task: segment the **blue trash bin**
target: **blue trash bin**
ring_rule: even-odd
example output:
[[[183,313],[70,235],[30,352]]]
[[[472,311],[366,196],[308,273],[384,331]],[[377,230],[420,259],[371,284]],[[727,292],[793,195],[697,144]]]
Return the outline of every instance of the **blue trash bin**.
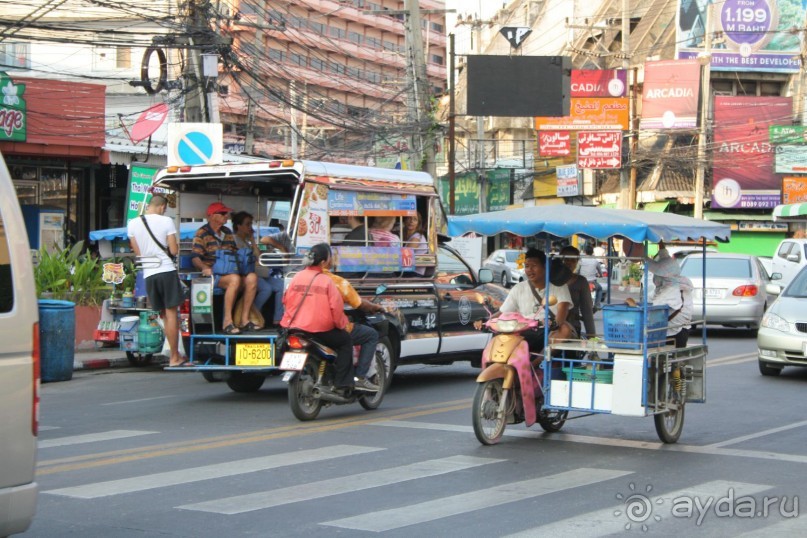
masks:
[[[75,332],[75,306],[73,302],[58,300],[38,300],[39,312],[41,381],[46,382],[70,380],[72,378],[74,362]]]

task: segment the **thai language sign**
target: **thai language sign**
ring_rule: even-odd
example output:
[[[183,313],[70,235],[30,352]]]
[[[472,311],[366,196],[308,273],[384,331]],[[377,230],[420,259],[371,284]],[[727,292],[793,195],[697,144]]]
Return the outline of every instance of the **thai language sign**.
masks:
[[[25,90],[25,84],[14,84],[11,78],[4,72],[0,71],[0,89],[2,89],[2,103],[0,103],[0,141],[13,141],[22,142],[26,141],[27,121],[27,116],[26,103],[23,97]]]
[[[573,164],[571,165],[562,165],[556,167],[557,185],[557,197],[570,197],[579,195],[578,166]]]
[[[671,60],[671,61],[645,62],[640,129],[682,129],[693,128],[697,126],[700,77],[701,67],[695,60]]]
[[[769,141],[769,127],[792,115],[792,98],[777,97],[716,96],[714,104],[714,133],[712,206],[736,209],[773,207],[779,203],[780,182],[774,172],[774,147]]]
[[[414,270],[414,254],[412,248],[376,247],[341,247],[334,248],[335,258],[335,270],[341,272],[397,272]]]
[[[577,166],[582,169],[608,169],[621,167],[622,131],[580,131],[577,138]]]
[[[792,28],[802,28],[805,17],[805,3],[792,0],[709,0],[705,1],[679,0],[678,12],[677,59],[695,59],[703,49],[703,38],[705,30],[706,12],[712,3],[712,32],[722,32],[723,43],[713,45],[711,52],[711,69],[731,71],[756,71],[794,73],[799,71],[800,32],[792,32]]]
[[[535,117],[535,128],[539,130],[581,130],[592,129],[615,130],[627,130],[629,126],[629,98],[571,98],[570,116],[560,117]]]
[[[570,95],[572,98],[583,97],[626,97],[627,87],[627,70],[622,69],[602,70],[593,69],[589,70],[582,70],[572,69],[571,76]]]
[[[560,131],[552,130],[550,131],[541,131],[538,133],[539,143],[539,155],[542,157],[561,157],[571,155],[571,135],[569,131]]]
[[[416,213],[416,199],[414,195],[403,195],[330,189],[327,195],[329,214],[339,216],[410,216]]]

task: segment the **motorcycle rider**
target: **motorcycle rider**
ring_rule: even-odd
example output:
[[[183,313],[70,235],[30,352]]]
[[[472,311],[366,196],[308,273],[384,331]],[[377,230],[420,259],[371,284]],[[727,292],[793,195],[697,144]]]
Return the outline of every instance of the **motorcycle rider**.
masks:
[[[331,254],[330,247],[324,242],[312,247],[305,257],[306,268],[296,274],[287,288],[283,298],[285,312],[280,324],[286,329],[295,329],[309,333],[315,340],[336,350],[334,388],[348,392],[354,388],[352,356],[352,342],[349,333],[345,330],[348,324],[348,320],[344,312],[344,302],[340,293],[333,281],[323,274],[323,268],[330,262]]]
[[[543,305],[546,295],[546,272],[547,258],[544,252],[531,247],[526,251],[524,268],[526,279],[513,287],[498,312],[490,317],[495,318],[505,312],[517,312],[527,318],[543,320],[545,310]],[[557,298],[557,302],[550,307],[552,317],[549,336],[552,343],[575,337],[577,333],[567,320],[567,315],[573,303],[566,283],[572,275],[571,271],[558,261],[552,263],[550,270],[550,281],[548,296]],[[530,352],[541,353],[545,347],[543,327],[521,333],[528,344]],[[482,324],[481,320],[474,323],[477,329],[481,329]]]

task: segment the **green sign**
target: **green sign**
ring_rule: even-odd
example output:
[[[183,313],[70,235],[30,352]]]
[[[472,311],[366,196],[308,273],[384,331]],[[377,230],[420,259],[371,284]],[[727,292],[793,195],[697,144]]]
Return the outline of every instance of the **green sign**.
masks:
[[[487,184],[487,211],[498,211],[507,209],[510,202],[510,189],[511,169],[494,169],[486,172]]]
[[[475,214],[479,212],[479,189],[478,176],[473,173],[455,174],[454,188],[455,214],[460,215]],[[450,206],[448,201],[450,189],[449,180],[447,176],[443,176],[440,180],[440,185],[441,199],[443,202],[446,213],[449,213]]]
[[[799,125],[773,125],[769,127],[769,140],[771,144],[798,144],[800,145],[807,144],[807,127]]]
[[[157,172],[157,168],[143,165],[132,164],[130,168],[129,181],[125,211],[126,211],[126,225],[132,219],[138,217],[141,212],[141,207],[148,202],[150,195],[149,191],[153,179]]]
[[[26,141],[27,117],[26,105],[23,95],[25,88],[25,84],[14,84],[11,78],[4,72],[0,71],[0,88],[2,91],[2,103],[0,103],[0,141],[9,141],[22,142]]]

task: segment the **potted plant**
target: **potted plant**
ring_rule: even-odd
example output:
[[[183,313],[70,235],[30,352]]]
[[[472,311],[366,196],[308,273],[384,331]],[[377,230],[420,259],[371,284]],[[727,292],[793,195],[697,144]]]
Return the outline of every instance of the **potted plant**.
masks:
[[[642,280],[643,274],[643,269],[639,263],[634,263],[630,265],[629,271],[630,285],[634,287],[640,286]]]

